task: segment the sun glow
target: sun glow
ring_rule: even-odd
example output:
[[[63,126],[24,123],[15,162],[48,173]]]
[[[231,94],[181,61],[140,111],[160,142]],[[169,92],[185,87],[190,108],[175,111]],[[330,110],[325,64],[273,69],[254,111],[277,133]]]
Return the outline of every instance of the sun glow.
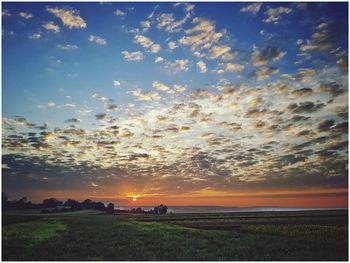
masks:
[[[137,197],[135,195],[133,198],[132,196],[132,201],[135,201],[133,202],[137,201]]]

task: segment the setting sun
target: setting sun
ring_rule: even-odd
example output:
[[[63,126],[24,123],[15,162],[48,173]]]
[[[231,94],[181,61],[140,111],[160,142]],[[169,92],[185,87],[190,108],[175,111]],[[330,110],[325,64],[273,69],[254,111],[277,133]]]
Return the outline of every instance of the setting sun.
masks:
[[[137,201],[137,197],[133,197],[132,200],[133,201]]]

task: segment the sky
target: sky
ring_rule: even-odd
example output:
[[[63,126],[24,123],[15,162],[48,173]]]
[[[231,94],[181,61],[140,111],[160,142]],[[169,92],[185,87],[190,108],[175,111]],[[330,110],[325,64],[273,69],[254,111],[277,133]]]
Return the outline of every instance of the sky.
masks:
[[[2,190],[12,199],[24,196],[37,203],[47,198],[111,201],[118,205],[209,205],[234,206],[337,207],[348,207],[348,3],[344,3],[182,2],[132,2],[128,3],[92,2],[40,2],[30,3],[2,2]]]

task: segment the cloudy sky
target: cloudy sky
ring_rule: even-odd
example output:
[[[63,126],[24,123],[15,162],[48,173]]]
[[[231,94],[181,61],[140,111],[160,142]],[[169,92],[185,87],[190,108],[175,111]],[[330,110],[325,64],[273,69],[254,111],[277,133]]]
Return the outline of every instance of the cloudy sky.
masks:
[[[161,202],[170,205],[282,206],[299,207],[347,207],[348,177],[348,3],[184,3],[73,3],[38,2],[34,3],[6,3],[2,2],[2,187],[11,199],[25,196],[36,202],[48,197],[104,200],[123,205],[155,205]]]

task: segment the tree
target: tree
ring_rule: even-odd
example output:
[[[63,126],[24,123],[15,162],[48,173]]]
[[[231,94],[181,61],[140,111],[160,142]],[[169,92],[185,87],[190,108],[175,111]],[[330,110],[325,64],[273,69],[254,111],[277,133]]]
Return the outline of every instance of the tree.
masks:
[[[153,210],[155,214],[166,214],[168,209],[167,206],[166,206],[162,204],[159,206],[154,207],[154,210]]]
[[[63,205],[62,204],[62,202],[57,200],[58,199],[52,198],[48,198],[50,199],[45,199],[43,202],[43,208],[53,208],[59,206]]]
[[[113,214],[114,212],[114,204],[113,203],[109,203],[107,206],[106,211],[108,214]]]

